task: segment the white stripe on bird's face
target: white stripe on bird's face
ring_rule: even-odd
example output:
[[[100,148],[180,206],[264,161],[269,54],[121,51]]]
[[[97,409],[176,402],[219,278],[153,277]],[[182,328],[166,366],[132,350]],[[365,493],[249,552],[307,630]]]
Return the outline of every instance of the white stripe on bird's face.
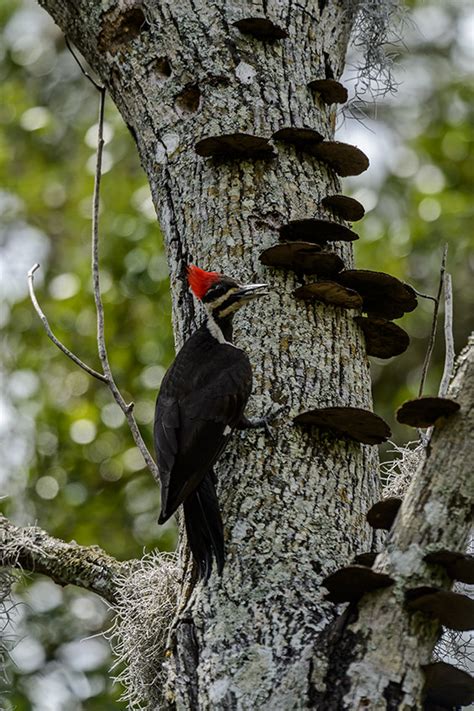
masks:
[[[223,303],[233,294],[240,290],[237,286],[229,289],[221,296],[217,298],[211,302],[205,302],[205,305],[208,310],[212,311],[214,310]]]
[[[235,312],[247,303],[248,302],[242,301],[237,301],[221,311],[218,311],[217,314],[218,318],[221,319],[225,318],[230,315],[230,314]]]

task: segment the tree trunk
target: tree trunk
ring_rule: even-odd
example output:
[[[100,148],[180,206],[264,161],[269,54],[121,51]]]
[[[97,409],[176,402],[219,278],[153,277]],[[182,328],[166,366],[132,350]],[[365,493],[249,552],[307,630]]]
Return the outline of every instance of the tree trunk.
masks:
[[[334,618],[334,606],[323,599],[322,578],[369,546],[371,537],[364,515],[379,491],[376,448],[293,426],[291,417],[316,406],[347,405],[371,408],[370,378],[364,340],[349,311],[297,302],[292,294],[301,281],[294,273],[266,269],[259,263],[259,252],[277,242],[279,226],[291,219],[324,216],[319,205],[323,196],[341,191],[336,174],[312,157],[280,142],[273,157],[263,160],[216,160],[197,156],[194,146],[203,137],[240,132],[270,138],[273,132],[288,125],[312,127],[329,139],[333,136],[336,113],[311,94],[306,82],[333,73],[336,79],[342,71],[350,27],[343,0],[253,3],[192,0],[177,2],[110,2],[106,11],[94,0],[40,0],[102,78],[137,142],[165,239],[171,278],[175,333],[178,348],[202,318],[184,283],[185,267],[190,262],[247,280],[270,282],[275,289],[268,299],[235,318],[235,342],[248,351],[255,375],[249,414],[260,414],[285,404],[291,409],[280,422],[274,440],[256,432],[238,434],[218,466],[219,494],[225,525],[227,562],[222,579],[214,574],[207,586],[197,585],[190,594],[189,576],[185,578],[167,664],[166,702],[181,709],[288,709],[314,706],[315,687],[324,678],[325,662],[314,670],[313,647],[316,636]],[[232,24],[235,19],[264,14],[288,32],[288,39],[265,42],[240,33]],[[352,246],[339,242],[335,248],[349,268],[352,264]],[[186,562],[185,548],[181,546],[183,566]]]

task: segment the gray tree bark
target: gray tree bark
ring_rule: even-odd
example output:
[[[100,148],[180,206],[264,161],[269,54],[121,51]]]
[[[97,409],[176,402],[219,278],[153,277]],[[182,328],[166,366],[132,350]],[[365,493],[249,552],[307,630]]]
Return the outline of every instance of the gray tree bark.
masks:
[[[222,578],[213,575],[207,586],[191,584],[185,544],[179,547],[184,574],[176,618],[169,638],[164,705],[181,709],[276,709],[325,708],[318,700],[331,691],[330,655],[315,654],[315,640],[335,617],[334,606],[323,598],[322,578],[368,547],[372,536],[363,516],[379,492],[377,451],[373,448],[293,426],[291,417],[316,406],[347,405],[371,408],[370,377],[363,336],[348,311],[297,303],[291,293],[300,283],[294,274],[267,270],[259,263],[259,252],[277,241],[279,225],[291,219],[325,216],[319,205],[324,196],[341,190],[336,174],[314,158],[279,144],[274,158],[252,161],[217,161],[197,156],[194,145],[203,137],[242,131],[267,138],[286,125],[312,127],[329,139],[333,137],[336,113],[309,93],[306,83],[331,71],[336,79],[342,70],[351,25],[345,1],[232,2],[195,0],[153,2],[111,1],[102,6],[92,0],[40,0],[66,34],[76,44],[104,82],[136,140],[167,247],[173,298],[173,315],[177,348],[202,318],[185,285],[185,266],[190,262],[247,280],[267,281],[277,288],[263,304],[236,317],[235,342],[249,352],[256,380],[250,410],[260,414],[283,404],[291,407],[271,440],[258,432],[239,433],[218,466],[219,496],[225,521],[227,562]],[[288,31],[288,40],[266,43],[241,33],[231,24],[236,19],[263,14]],[[347,266],[352,267],[352,246],[337,242],[337,250]],[[341,699],[338,708],[354,708]]]

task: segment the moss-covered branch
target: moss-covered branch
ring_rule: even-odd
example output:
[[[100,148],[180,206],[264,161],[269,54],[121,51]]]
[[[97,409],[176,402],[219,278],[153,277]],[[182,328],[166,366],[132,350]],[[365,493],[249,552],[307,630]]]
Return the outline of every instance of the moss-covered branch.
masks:
[[[47,575],[55,582],[61,585],[72,584],[93,591],[113,604],[116,600],[117,577],[127,572],[131,565],[131,561],[121,562],[110,556],[97,546],[81,546],[74,542],[67,543],[49,535],[39,527],[18,527],[0,514],[0,565]]]

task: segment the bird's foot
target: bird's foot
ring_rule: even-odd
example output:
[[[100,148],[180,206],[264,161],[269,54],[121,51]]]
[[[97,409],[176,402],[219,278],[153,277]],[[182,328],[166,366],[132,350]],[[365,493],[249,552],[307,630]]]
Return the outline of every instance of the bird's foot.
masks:
[[[267,414],[260,418],[250,419],[244,415],[236,428],[242,430],[264,428],[268,436],[272,439],[274,438],[272,429],[270,425],[279,417],[282,412],[286,411],[290,408],[286,404],[274,411],[268,411]]]

